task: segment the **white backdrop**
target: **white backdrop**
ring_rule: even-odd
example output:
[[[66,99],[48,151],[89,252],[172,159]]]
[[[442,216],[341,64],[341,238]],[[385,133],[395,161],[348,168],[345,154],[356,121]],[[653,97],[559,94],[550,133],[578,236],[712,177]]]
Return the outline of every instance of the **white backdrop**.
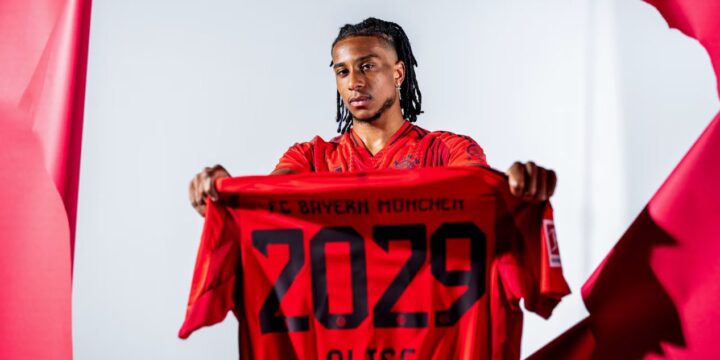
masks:
[[[637,214],[719,108],[709,59],[699,44],[668,28],[654,8],[637,0],[461,1],[450,3],[423,1],[277,1],[249,2],[224,0],[184,1],[157,0],[99,1],[93,3],[81,176],[73,302],[75,359],[233,359],[237,357],[236,322],[231,314],[223,324],[197,332],[186,342],[176,336],[184,314],[202,222],[190,207],[186,195],[189,179],[204,166],[221,163],[235,175],[266,174],[289,145],[321,134],[326,139],[334,135],[335,87],[330,64],[330,46],[340,26],[374,16],[400,23],[407,31],[420,66],[417,71],[426,111],[417,122],[422,127],[471,135],[484,147],[491,165],[504,170],[515,160],[532,160],[558,171],[559,185],[553,201],[566,276],[574,293],[562,302],[549,322],[527,314],[522,353],[526,356],[587,315],[579,295],[580,286]]]

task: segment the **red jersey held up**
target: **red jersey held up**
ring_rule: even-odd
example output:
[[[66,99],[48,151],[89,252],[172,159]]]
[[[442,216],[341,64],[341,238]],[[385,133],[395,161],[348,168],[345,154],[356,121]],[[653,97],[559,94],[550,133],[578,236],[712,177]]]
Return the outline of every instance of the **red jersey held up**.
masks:
[[[399,169],[408,169],[426,167],[461,166],[487,166],[486,158],[482,148],[470,137],[445,131],[429,131],[406,121],[403,125],[391,138],[383,149],[373,156],[352,129],[342,135],[336,137],[327,142],[317,135],[312,141],[292,145],[281,158],[275,169],[291,169],[297,172],[333,172],[366,171],[390,168]]]
[[[569,289],[563,277],[550,203],[527,204],[510,195],[506,177],[490,169],[467,167],[416,170],[262,176],[221,179],[217,184],[222,201],[208,205],[185,321],[178,336],[185,339],[198,328],[221,322],[231,309],[240,322],[240,354],[243,359],[519,359],[523,315],[518,303],[522,297],[526,308],[546,318]]]

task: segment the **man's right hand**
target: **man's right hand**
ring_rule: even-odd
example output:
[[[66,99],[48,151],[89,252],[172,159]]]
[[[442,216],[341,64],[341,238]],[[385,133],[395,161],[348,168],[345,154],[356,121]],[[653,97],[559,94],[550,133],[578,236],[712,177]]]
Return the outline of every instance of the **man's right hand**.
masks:
[[[206,198],[208,198],[212,201],[218,201],[218,195],[215,186],[215,180],[226,177],[230,177],[230,174],[220,165],[214,165],[216,166],[206,168],[195,176],[190,183],[189,190],[189,195],[190,201],[193,207],[201,216],[205,217],[206,207]]]

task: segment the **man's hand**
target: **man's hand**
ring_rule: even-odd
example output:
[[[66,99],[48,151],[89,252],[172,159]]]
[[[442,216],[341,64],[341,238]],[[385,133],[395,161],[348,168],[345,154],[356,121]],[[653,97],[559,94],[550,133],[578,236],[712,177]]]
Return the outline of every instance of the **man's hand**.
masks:
[[[557,178],[554,171],[540,167],[532,162],[524,163],[516,162],[505,172],[509,177],[510,190],[512,194],[526,201],[533,202],[541,202],[550,198],[553,194],[556,186]]]
[[[227,177],[231,175],[220,165],[214,165],[216,166],[206,168],[195,176],[190,183],[189,190],[189,195],[190,201],[193,207],[201,216],[205,217],[206,207],[206,198],[208,198],[212,201],[217,201],[218,195],[214,185],[216,179]]]

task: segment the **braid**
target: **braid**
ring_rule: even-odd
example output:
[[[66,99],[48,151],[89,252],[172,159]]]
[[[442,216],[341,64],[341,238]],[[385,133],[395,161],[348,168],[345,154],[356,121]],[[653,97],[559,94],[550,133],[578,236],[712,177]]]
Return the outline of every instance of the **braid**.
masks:
[[[405,64],[406,75],[400,90],[400,104],[403,117],[411,122],[415,122],[418,115],[422,113],[421,107],[422,97],[418,84],[414,68],[418,65],[414,56],[408,39],[403,29],[398,24],[370,17],[355,25],[347,24],[341,28],[337,37],[333,42],[332,47],[338,42],[346,38],[354,36],[377,36],[393,45],[400,60]],[[346,133],[352,126],[352,115],[345,106],[338,91],[337,94],[337,107],[336,118],[339,133]]]
[[[339,92],[337,94],[337,111],[336,118],[338,123],[338,127],[337,131],[340,133],[344,133],[348,131],[352,124],[352,120],[351,115],[346,107],[345,107]],[[339,120],[343,118],[343,121]]]

